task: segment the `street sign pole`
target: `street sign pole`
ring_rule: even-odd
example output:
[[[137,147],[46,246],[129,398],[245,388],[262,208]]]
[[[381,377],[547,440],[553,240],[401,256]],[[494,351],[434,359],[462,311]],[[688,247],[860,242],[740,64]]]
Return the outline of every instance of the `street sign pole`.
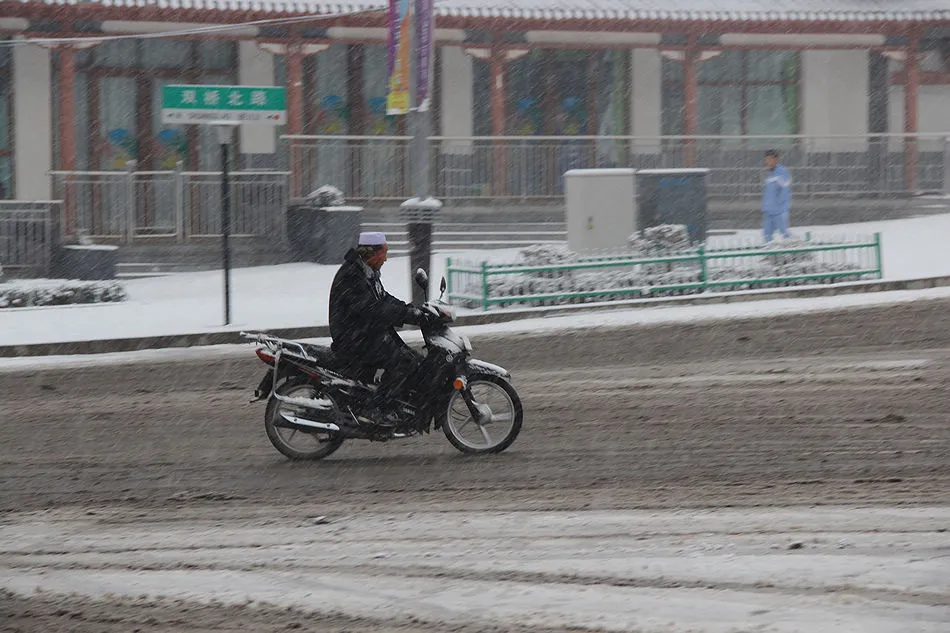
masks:
[[[221,189],[221,215],[222,237],[222,250],[224,277],[224,324],[229,326],[231,318],[231,262],[229,241],[231,230],[231,193],[229,179],[229,146],[232,141],[233,131],[233,125],[225,123],[216,124],[220,146],[222,180]]]
[[[243,124],[282,125],[286,120],[286,89],[278,87],[260,86],[167,85],[162,88],[162,123],[175,125],[192,124],[205,124],[214,126],[217,130],[221,161],[221,212],[222,252],[224,279],[224,324],[229,325],[231,321],[231,255],[230,251],[231,215],[231,195],[229,167],[229,147],[232,143],[234,128]]]
[[[419,267],[428,273],[431,269],[432,225],[442,204],[429,195],[430,177],[430,158],[428,142],[431,127],[430,106],[432,95],[434,24],[433,0],[390,0],[390,114],[407,114],[412,141],[410,147],[410,182],[412,197],[401,204],[402,219],[406,222],[410,248],[410,278]],[[426,293],[415,284],[410,282],[414,303],[421,303]],[[403,28],[407,21],[413,28]]]

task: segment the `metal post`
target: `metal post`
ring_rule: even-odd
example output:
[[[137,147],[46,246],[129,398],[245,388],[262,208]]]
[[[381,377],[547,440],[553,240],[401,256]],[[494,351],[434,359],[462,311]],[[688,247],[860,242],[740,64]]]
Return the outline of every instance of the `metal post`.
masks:
[[[231,194],[230,190],[228,164],[229,160],[228,151],[233,128],[231,125],[221,124],[217,126],[219,141],[221,149],[221,168],[222,172],[221,197],[222,248],[224,277],[224,324],[229,326],[231,318],[230,275],[231,264],[229,239],[231,230],[231,215],[230,210]]]
[[[945,195],[950,195],[950,136],[944,138],[943,155],[943,191]]]
[[[125,179],[126,183],[126,238],[128,245],[134,241],[137,210],[137,198],[135,190],[135,171],[137,167],[137,160],[130,160],[125,163],[126,169]]]
[[[410,48],[417,53],[410,56],[410,105],[409,122],[412,138],[410,151],[412,199],[405,202],[402,206],[407,222],[407,231],[410,244],[410,279],[420,267],[428,273],[431,269],[432,224],[436,213],[441,207],[441,203],[429,197],[430,173],[430,160],[428,142],[431,125],[430,103],[432,96],[433,59],[434,15],[432,0],[418,0],[415,4],[415,18],[418,22],[418,27],[412,35],[414,46]],[[422,303],[427,293],[416,284],[410,282],[413,303]]]
[[[877,267],[878,279],[883,279],[883,261],[882,254],[881,233],[876,231],[874,240],[876,259],[877,257]]]
[[[700,245],[698,248],[697,254],[699,259],[700,267],[700,274],[702,286],[702,292],[706,292],[708,289],[708,275],[706,254],[704,246]]]
[[[483,311],[488,311],[489,307],[489,295],[488,272],[488,266],[487,262],[483,260],[481,264],[482,282],[482,297]]]
[[[176,222],[176,241],[180,243],[184,241],[185,230],[184,207],[184,194],[183,161],[177,161],[176,164],[173,177],[173,182],[175,202]]]

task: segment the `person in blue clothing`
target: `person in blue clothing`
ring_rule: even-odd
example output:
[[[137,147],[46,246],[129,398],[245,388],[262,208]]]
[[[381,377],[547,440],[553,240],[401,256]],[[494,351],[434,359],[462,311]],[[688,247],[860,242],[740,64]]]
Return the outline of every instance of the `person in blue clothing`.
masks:
[[[783,238],[790,238],[789,225],[789,216],[791,197],[791,179],[787,170],[779,161],[779,153],[775,150],[768,150],[765,154],[765,164],[768,169],[762,197],[763,231],[766,242],[770,242],[774,233],[778,232]]]

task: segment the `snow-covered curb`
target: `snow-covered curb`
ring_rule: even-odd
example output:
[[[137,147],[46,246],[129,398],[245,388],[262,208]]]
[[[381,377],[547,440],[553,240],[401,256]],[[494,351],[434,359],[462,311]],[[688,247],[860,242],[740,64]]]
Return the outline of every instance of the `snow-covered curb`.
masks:
[[[456,325],[460,332],[480,336],[543,333],[600,327],[618,327],[745,318],[768,318],[773,316],[897,304],[913,301],[950,298],[950,276],[912,280],[867,282],[832,286],[752,291],[641,300],[630,302],[520,309],[463,315],[458,318]],[[0,357],[68,357],[77,355],[136,354],[177,351],[169,348],[202,347],[194,353],[201,354],[215,346],[229,347],[246,341],[239,336],[240,329],[256,329],[221,326],[211,331],[150,336],[0,346]],[[330,336],[327,326],[287,328],[259,328],[281,337],[310,341]],[[30,364],[36,362],[35,358],[7,358],[0,366],[10,368],[18,362]],[[409,343],[418,340],[418,330],[408,329],[401,334]]]

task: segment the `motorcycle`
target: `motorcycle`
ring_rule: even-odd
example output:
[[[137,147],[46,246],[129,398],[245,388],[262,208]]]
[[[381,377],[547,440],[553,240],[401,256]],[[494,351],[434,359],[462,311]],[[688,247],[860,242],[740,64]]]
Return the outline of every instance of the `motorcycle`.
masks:
[[[428,275],[420,267],[413,278],[425,291],[425,301],[420,308],[429,315],[421,327],[425,351],[419,371],[410,381],[406,401],[397,401],[398,424],[382,426],[368,417],[371,398],[377,387],[379,372],[372,367],[353,367],[346,359],[338,358],[330,348],[281,338],[258,332],[242,332],[241,336],[257,344],[256,355],[269,367],[256,390],[252,402],[266,400],[265,433],[279,453],[293,460],[318,460],[333,454],[348,439],[386,441],[409,438],[441,429],[450,443],[462,453],[489,454],[502,452],[515,441],[522,427],[523,405],[506,368],[473,358],[471,341],[450,328],[456,317],[452,306],[442,301],[447,283],[442,277],[439,300],[428,301]]]

